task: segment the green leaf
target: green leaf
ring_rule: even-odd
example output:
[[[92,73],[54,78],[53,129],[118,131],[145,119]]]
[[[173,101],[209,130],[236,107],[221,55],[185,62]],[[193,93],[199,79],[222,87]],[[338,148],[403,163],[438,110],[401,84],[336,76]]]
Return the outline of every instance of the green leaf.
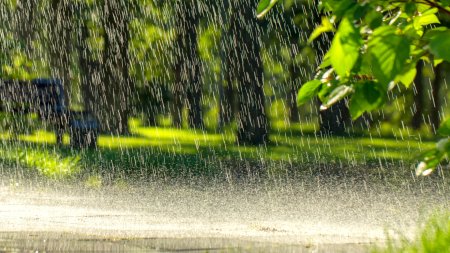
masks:
[[[450,119],[447,119],[447,120],[443,122],[438,130],[438,133],[443,136],[450,136]]]
[[[320,110],[326,110],[333,105],[353,92],[353,89],[349,86],[344,85],[340,85],[331,92],[322,105],[321,104]]]
[[[418,176],[423,175],[421,176],[426,176],[432,173],[437,165],[439,165],[439,164],[444,157],[445,153],[441,151],[436,148],[429,150],[422,154],[420,160],[421,158],[421,161],[418,165],[416,169],[416,175]]]
[[[258,5],[257,10],[257,18],[261,18],[270,11],[270,9],[279,1],[277,0],[261,0]]]
[[[313,80],[304,84],[299,91],[297,99],[297,104],[299,105],[303,104],[311,99],[316,96],[319,91],[319,89],[322,84],[323,83],[319,80]]]
[[[335,88],[340,85],[340,82],[337,80],[331,80],[325,84],[324,82],[318,93],[318,96],[321,102],[322,100],[323,102],[328,100],[328,98]]]
[[[407,2],[404,7],[405,10],[404,10],[407,15],[412,16],[414,15],[417,10],[417,6],[416,3],[412,2]]]
[[[437,58],[433,59],[433,66],[435,67],[442,63],[444,60],[442,59],[435,59]]]
[[[372,81],[366,81],[359,83],[355,84],[354,89],[354,93],[351,99],[349,108],[352,118],[356,119],[361,116],[364,112],[368,112],[379,108],[385,103],[386,99],[386,92],[376,82]]]
[[[417,73],[417,70],[415,66],[412,65],[396,77],[396,81],[398,81],[405,85],[408,89],[411,84],[412,84]]]
[[[363,43],[362,38],[360,34],[358,29],[346,18],[344,18],[341,23],[337,32],[335,35],[329,52],[330,54],[331,63],[337,74],[342,77],[349,76],[352,69],[357,61],[360,54],[360,49]]]
[[[438,58],[441,58],[449,62],[450,62],[450,52],[449,48],[450,42],[450,30],[445,30],[443,31],[438,31],[434,32],[431,36],[429,45],[430,51],[430,52]]]
[[[330,67],[331,65],[330,53],[328,51],[324,56],[322,62],[319,67],[322,69],[324,69]]]
[[[378,79],[381,84],[387,87],[402,70],[406,62],[410,56],[410,46],[409,41],[406,37],[396,34],[395,28],[388,26],[383,26],[376,29],[373,34],[368,43],[368,53],[370,58],[370,62],[374,76]]]
[[[321,25],[317,26],[311,34],[308,40],[308,43],[310,43],[313,41],[323,33],[327,32],[334,31],[334,27],[333,26],[329,20],[328,17],[322,17],[322,21]]]
[[[435,28],[428,30],[425,34],[423,38],[428,41],[432,40],[434,36],[438,35],[443,32],[448,31],[448,28],[444,27],[438,27],[436,28]]]
[[[370,29],[375,29],[382,25],[383,19],[383,15],[379,12],[374,10],[374,11],[369,12],[364,18]]]
[[[346,15],[348,11],[349,11],[357,4],[355,0],[325,0],[327,1],[323,1],[324,6],[326,11],[332,11],[334,15],[335,15],[339,18],[340,18]]]
[[[439,24],[440,22],[438,18],[435,14],[429,14],[425,15],[421,15],[414,17],[413,21],[414,23],[414,27],[417,29],[421,28],[420,27],[432,24]]]
[[[369,58],[368,54],[362,54],[358,59],[358,61],[356,62],[354,67],[352,71],[360,76],[362,76],[373,77],[372,66],[371,68],[370,57]]]

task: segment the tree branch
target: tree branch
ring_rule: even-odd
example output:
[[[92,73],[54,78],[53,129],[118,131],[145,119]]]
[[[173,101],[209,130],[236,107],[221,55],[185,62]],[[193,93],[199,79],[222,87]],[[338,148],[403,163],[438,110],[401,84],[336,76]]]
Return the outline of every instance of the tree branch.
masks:
[[[430,0],[423,0],[425,4],[428,4],[429,6],[437,8],[439,11],[444,13],[450,16],[450,10],[447,9],[435,2]]]

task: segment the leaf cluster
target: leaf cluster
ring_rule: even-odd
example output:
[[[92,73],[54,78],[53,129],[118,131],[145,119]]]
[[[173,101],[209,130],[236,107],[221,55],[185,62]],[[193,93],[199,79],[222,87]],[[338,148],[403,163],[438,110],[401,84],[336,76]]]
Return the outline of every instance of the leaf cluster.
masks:
[[[329,49],[324,56],[317,72],[316,78],[303,85],[298,94],[298,104],[302,104],[311,99],[318,96],[322,102],[321,110],[325,110],[340,100],[347,99],[350,112],[353,119],[360,117],[363,113],[372,111],[381,107],[386,103],[388,91],[399,85],[410,87],[414,80],[417,73],[416,68],[417,63],[422,60],[437,65],[445,61],[450,62],[450,29],[441,23],[442,17],[450,16],[449,0],[392,0],[388,1],[374,0],[367,1],[347,0],[322,0],[319,7],[323,14],[321,22],[310,35],[309,44],[326,32],[334,35]],[[437,148],[424,154],[423,159],[417,170],[417,174],[428,174],[445,158],[450,154],[450,145],[447,137],[436,144]],[[257,9],[259,16],[264,16],[277,1],[261,1]],[[446,136],[450,136],[450,122],[446,121],[440,129],[440,133]]]
[[[326,108],[343,98],[349,97],[349,109],[354,120],[364,113],[377,109],[384,105],[387,99],[387,92],[400,84],[408,87],[413,83],[416,72],[416,66],[418,61],[422,60],[438,64],[444,61],[450,61],[450,53],[447,49],[450,42],[450,30],[446,27],[440,25],[439,12],[448,9],[443,1],[378,1],[361,1],[347,0],[342,1],[324,0],[321,7],[326,15],[322,18],[322,22],[311,35],[310,42],[326,32],[333,32],[334,36],[329,51],[325,54],[316,78],[314,92],[306,92],[300,91],[299,102],[301,103],[315,96],[319,95]],[[311,89],[309,83],[301,89]],[[319,79],[322,85],[316,84]]]

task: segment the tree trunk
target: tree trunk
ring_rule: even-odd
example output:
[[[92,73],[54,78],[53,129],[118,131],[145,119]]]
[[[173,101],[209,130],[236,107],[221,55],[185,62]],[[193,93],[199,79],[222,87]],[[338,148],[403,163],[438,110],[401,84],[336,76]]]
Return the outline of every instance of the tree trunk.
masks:
[[[14,21],[16,37],[23,43],[23,47],[25,51],[26,56],[30,59],[32,58],[32,42],[34,38],[36,29],[36,13],[38,12],[37,8],[37,0],[17,0],[16,3],[17,7],[15,11],[16,16]]]
[[[177,28],[177,37],[176,44],[177,48],[176,57],[175,76],[176,80],[175,97],[175,111],[177,119],[175,123],[179,126],[181,122],[181,118],[177,118],[181,116],[180,108],[182,108],[182,104],[177,96],[180,96],[184,90],[186,93],[186,105],[188,113],[188,125],[192,128],[203,128],[202,105],[202,88],[200,74],[200,58],[198,53],[197,32],[197,26],[199,22],[199,15],[194,3],[187,1],[178,1],[176,6]]]
[[[183,85],[182,81],[181,66],[180,64],[176,63],[174,70],[175,74],[175,80],[172,92],[173,96],[172,104],[171,107],[172,123],[173,127],[178,128],[182,128],[183,110],[185,98],[185,88]]]
[[[234,78],[235,77],[234,70],[236,69],[233,65],[233,58],[231,57],[232,53],[231,44],[233,43],[227,38],[222,38],[222,44],[223,52],[221,53],[222,63],[222,84],[220,84],[220,112],[219,117],[220,127],[231,123],[234,118],[236,112],[235,105],[235,94],[233,86]],[[228,34],[223,34],[222,37],[228,37]]]
[[[220,102],[219,111],[219,129],[226,125],[230,124],[233,120],[236,113],[235,102],[235,93],[233,87],[234,78],[233,69],[233,59],[229,56],[232,55],[232,42],[231,37],[229,33],[229,26],[223,25],[221,32],[222,32],[221,39],[221,52],[220,52],[222,71],[221,69],[222,81],[219,85]],[[228,0],[224,0],[222,3],[220,15],[222,24],[229,24],[230,17],[229,16],[229,11],[230,5]]]
[[[416,76],[414,80],[414,87],[413,85],[414,96],[413,115],[411,123],[412,128],[418,130],[421,126],[423,122],[424,99],[424,92],[423,75],[423,71],[424,63],[421,59],[417,64],[416,66],[417,72]]]
[[[290,49],[291,61],[289,66],[290,80],[289,90],[287,96],[287,104],[289,115],[289,119],[291,123],[297,123],[300,121],[299,112],[297,104],[297,95],[301,85],[301,79],[300,68],[296,65],[295,59],[298,53],[299,49],[297,39],[296,37],[292,37],[291,42]]]
[[[350,123],[351,119],[349,111],[345,100],[341,100],[326,110],[324,111],[320,111],[319,118],[320,128],[320,132],[329,135],[342,135],[346,134],[346,130]]]
[[[232,74],[229,70],[224,70],[226,71],[225,76],[226,74],[226,85],[222,87],[223,89],[223,95],[220,102],[221,103],[220,108],[220,121],[222,125],[226,125],[231,123],[233,120],[236,113],[235,104],[235,93],[233,87],[233,80],[231,76]]]
[[[432,102],[430,115],[431,125],[433,132],[436,133],[438,128],[439,128],[441,120],[441,98],[440,94],[441,86],[444,80],[444,67],[443,63],[440,63],[435,69],[435,77],[432,83]]]
[[[50,36],[47,40],[48,47],[50,51],[51,71],[52,77],[60,79],[64,88],[67,106],[70,105],[70,94],[71,87],[70,83],[71,75],[71,61],[72,43],[71,32],[73,28],[73,12],[71,4],[71,1],[65,0],[52,0],[51,5],[51,11],[50,22],[51,26],[49,26],[50,30]]]
[[[130,38],[129,29],[129,11],[127,7],[127,3],[119,0],[109,0],[104,3],[103,25],[105,33],[104,37],[105,41],[104,48],[102,69],[103,67],[103,82],[100,90],[102,94],[98,101],[103,110],[94,112],[102,125],[103,130],[115,134],[124,134],[128,133],[128,118],[130,111],[131,96],[134,89],[129,73],[130,61],[128,51],[128,46]]]
[[[238,130],[237,137],[239,143],[255,145],[263,144],[268,141],[268,122],[265,110],[265,100],[263,86],[263,68],[260,54],[259,33],[258,29],[259,25],[255,15],[257,1],[251,0],[250,3],[241,1],[233,2],[234,12],[234,16],[231,22],[231,29],[233,38],[235,42],[233,55],[235,68],[232,72],[236,73],[236,78],[238,85],[238,95],[239,101],[237,123]]]
[[[83,99],[84,105],[86,110],[92,113],[97,116],[102,109],[100,104],[96,100],[102,96],[100,91],[103,86],[101,80],[101,76],[100,65],[99,61],[94,59],[93,53],[89,48],[87,42],[89,38],[89,29],[85,20],[79,29],[78,48],[79,66],[81,74],[81,92]]]

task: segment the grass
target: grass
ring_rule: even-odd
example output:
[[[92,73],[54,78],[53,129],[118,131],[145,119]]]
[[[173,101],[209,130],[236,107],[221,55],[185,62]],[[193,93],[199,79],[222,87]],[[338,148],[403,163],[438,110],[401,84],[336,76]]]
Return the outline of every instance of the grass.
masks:
[[[450,213],[444,213],[436,214],[427,220],[417,235],[412,239],[403,239],[399,241],[394,239],[389,239],[385,248],[379,248],[371,250],[374,253],[395,253],[399,252],[408,253],[427,253],[450,252]]]
[[[198,130],[146,127],[140,125],[139,121],[130,121],[131,136],[113,136],[101,135],[98,140],[99,150],[72,150],[67,146],[60,148],[55,147],[55,137],[53,133],[38,129],[30,134],[17,135],[14,140],[8,133],[0,133],[0,139],[3,143],[0,148],[0,157],[4,164],[14,164],[31,169],[48,178],[63,178],[78,177],[84,174],[101,174],[110,173],[118,175],[144,177],[149,175],[167,178],[200,176],[215,177],[230,173],[238,174],[242,172],[249,173],[249,167],[268,167],[266,171],[253,171],[257,173],[299,173],[319,164],[340,168],[364,166],[374,168],[385,167],[391,164],[412,164],[416,163],[414,155],[434,146],[433,140],[419,141],[413,136],[401,139],[390,136],[382,137],[361,136],[357,137],[333,137],[316,135],[312,125],[296,125],[288,126],[279,124],[271,134],[271,144],[259,147],[240,146],[235,143],[234,131],[228,130],[221,134]],[[69,138],[65,135],[63,143],[68,144]]]
[[[33,173],[36,172],[47,178],[56,179],[62,179],[71,177],[81,172],[80,161],[80,155],[64,155],[51,148],[31,145],[15,144],[8,144],[1,147],[0,152],[0,164],[3,165],[2,168],[13,168],[17,169],[22,167],[29,168]]]

